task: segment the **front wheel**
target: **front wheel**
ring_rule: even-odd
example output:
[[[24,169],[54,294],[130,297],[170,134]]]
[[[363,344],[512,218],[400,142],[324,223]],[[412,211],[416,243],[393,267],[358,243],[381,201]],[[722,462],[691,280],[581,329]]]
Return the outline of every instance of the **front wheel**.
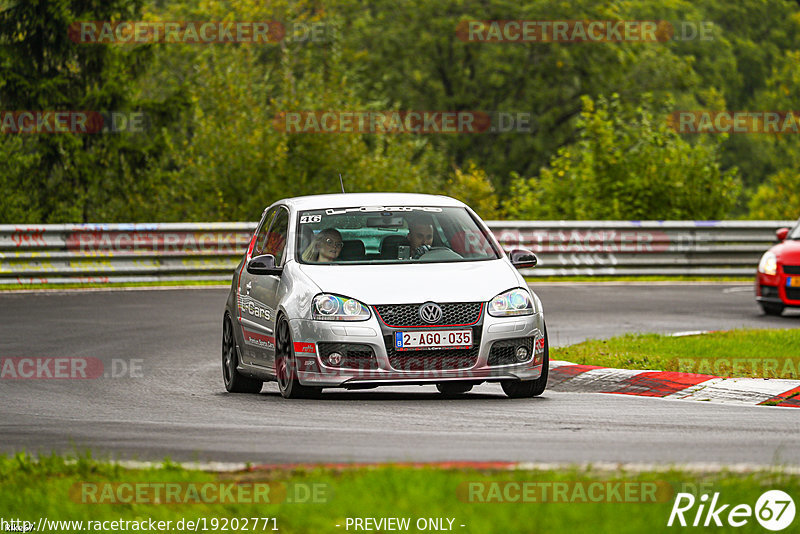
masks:
[[[299,398],[314,398],[319,397],[322,388],[305,386],[300,383],[298,378],[297,365],[290,331],[288,322],[284,317],[278,324],[276,339],[276,377],[281,396],[288,399]]]
[[[262,389],[263,383],[262,381],[244,376],[238,371],[238,354],[234,338],[234,334],[230,317],[226,315],[224,319],[223,328],[222,353],[222,366],[224,383],[227,391],[235,393],[258,393]]]
[[[545,342],[541,376],[537,379],[528,381],[514,380],[501,381],[501,386],[506,395],[510,398],[528,398],[541,395],[545,390],[548,378],[549,370],[549,342],[547,334],[546,325],[544,328],[544,336]]]
[[[759,303],[763,311],[766,315],[777,316],[783,315],[782,314],[784,307],[782,304],[765,303],[761,302],[763,303]]]

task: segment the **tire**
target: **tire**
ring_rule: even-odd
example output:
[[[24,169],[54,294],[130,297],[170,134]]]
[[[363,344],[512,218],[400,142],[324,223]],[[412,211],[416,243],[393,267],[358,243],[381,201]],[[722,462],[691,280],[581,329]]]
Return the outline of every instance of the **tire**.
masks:
[[[287,399],[306,398],[319,398],[322,388],[305,386],[299,383],[297,372],[297,367],[291,334],[288,322],[285,318],[281,318],[278,323],[278,327],[276,333],[276,377],[281,396]]]
[[[259,393],[263,385],[263,381],[243,376],[237,369],[239,361],[232,324],[230,317],[226,315],[223,324],[222,355],[222,366],[224,383],[227,391],[233,393]]]
[[[443,382],[435,384],[437,389],[443,396],[454,396],[463,394],[468,392],[473,389],[473,384],[466,382]]]
[[[501,386],[505,394],[510,398],[529,398],[541,395],[545,390],[548,378],[549,370],[549,340],[547,335],[546,324],[544,328],[545,347],[541,375],[538,379],[529,381],[513,380],[502,381]]]
[[[766,303],[761,302],[763,303],[759,303],[763,311],[766,315],[777,316],[781,316],[784,309],[784,305],[780,304]]]

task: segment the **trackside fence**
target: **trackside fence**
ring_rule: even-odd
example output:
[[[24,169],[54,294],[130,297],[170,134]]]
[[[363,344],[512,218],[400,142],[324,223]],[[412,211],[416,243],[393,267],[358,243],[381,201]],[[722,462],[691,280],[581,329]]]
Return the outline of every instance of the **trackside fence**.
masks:
[[[129,224],[0,225],[0,284],[91,283],[186,281],[196,280],[227,282],[248,244],[256,223],[146,223]],[[490,228],[506,250],[523,247],[534,251],[539,258],[539,267],[522,272],[527,276],[622,276],[652,275],[747,276],[753,274],[762,253],[776,241],[775,229],[793,225],[795,221],[489,221]]]

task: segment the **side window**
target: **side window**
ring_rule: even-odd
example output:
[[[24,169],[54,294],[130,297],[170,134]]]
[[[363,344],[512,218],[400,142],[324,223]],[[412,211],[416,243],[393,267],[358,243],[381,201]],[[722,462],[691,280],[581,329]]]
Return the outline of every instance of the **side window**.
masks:
[[[269,211],[264,218],[262,223],[258,230],[255,244],[251,255],[254,257],[265,253],[264,250],[267,239],[268,229],[273,218],[279,207],[276,207],[269,210]]]
[[[274,255],[277,267],[281,265],[286,247],[289,222],[289,212],[284,208],[279,208],[267,234],[266,240],[266,244],[262,253]]]

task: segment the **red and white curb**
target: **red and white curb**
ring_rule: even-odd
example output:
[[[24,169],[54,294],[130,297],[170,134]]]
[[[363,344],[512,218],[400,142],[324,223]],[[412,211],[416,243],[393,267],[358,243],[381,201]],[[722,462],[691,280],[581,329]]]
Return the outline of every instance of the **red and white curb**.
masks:
[[[394,462],[361,462],[289,463],[255,464],[236,462],[161,462],[118,460],[112,463],[124,469],[151,470],[163,469],[176,465],[188,470],[198,470],[210,472],[255,472],[281,470],[288,471],[323,469],[337,471],[372,469],[391,467],[399,469],[426,469],[500,471],[527,470],[532,471],[550,471],[569,470],[623,472],[665,472],[684,471],[698,473],[718,473],[722,471],[738,473],[768,472],[800,475],[800,466],[776,464],[772,465],[751,463],[723,464],[715,462],[695,462],[679,464],[612,462],[581,462],[577,463],[557,462],[470,461]]]
[[[581,365],[563,361],[551,361],[547,388],[557,391],[611,393],[681,400],[707,401],[732,404],[757,405],[772,405],[784,407],[800,407],[800,380],[749,378],[727,378],[711,375],[650,370],[633,370],[608,368],[590,365]]]

